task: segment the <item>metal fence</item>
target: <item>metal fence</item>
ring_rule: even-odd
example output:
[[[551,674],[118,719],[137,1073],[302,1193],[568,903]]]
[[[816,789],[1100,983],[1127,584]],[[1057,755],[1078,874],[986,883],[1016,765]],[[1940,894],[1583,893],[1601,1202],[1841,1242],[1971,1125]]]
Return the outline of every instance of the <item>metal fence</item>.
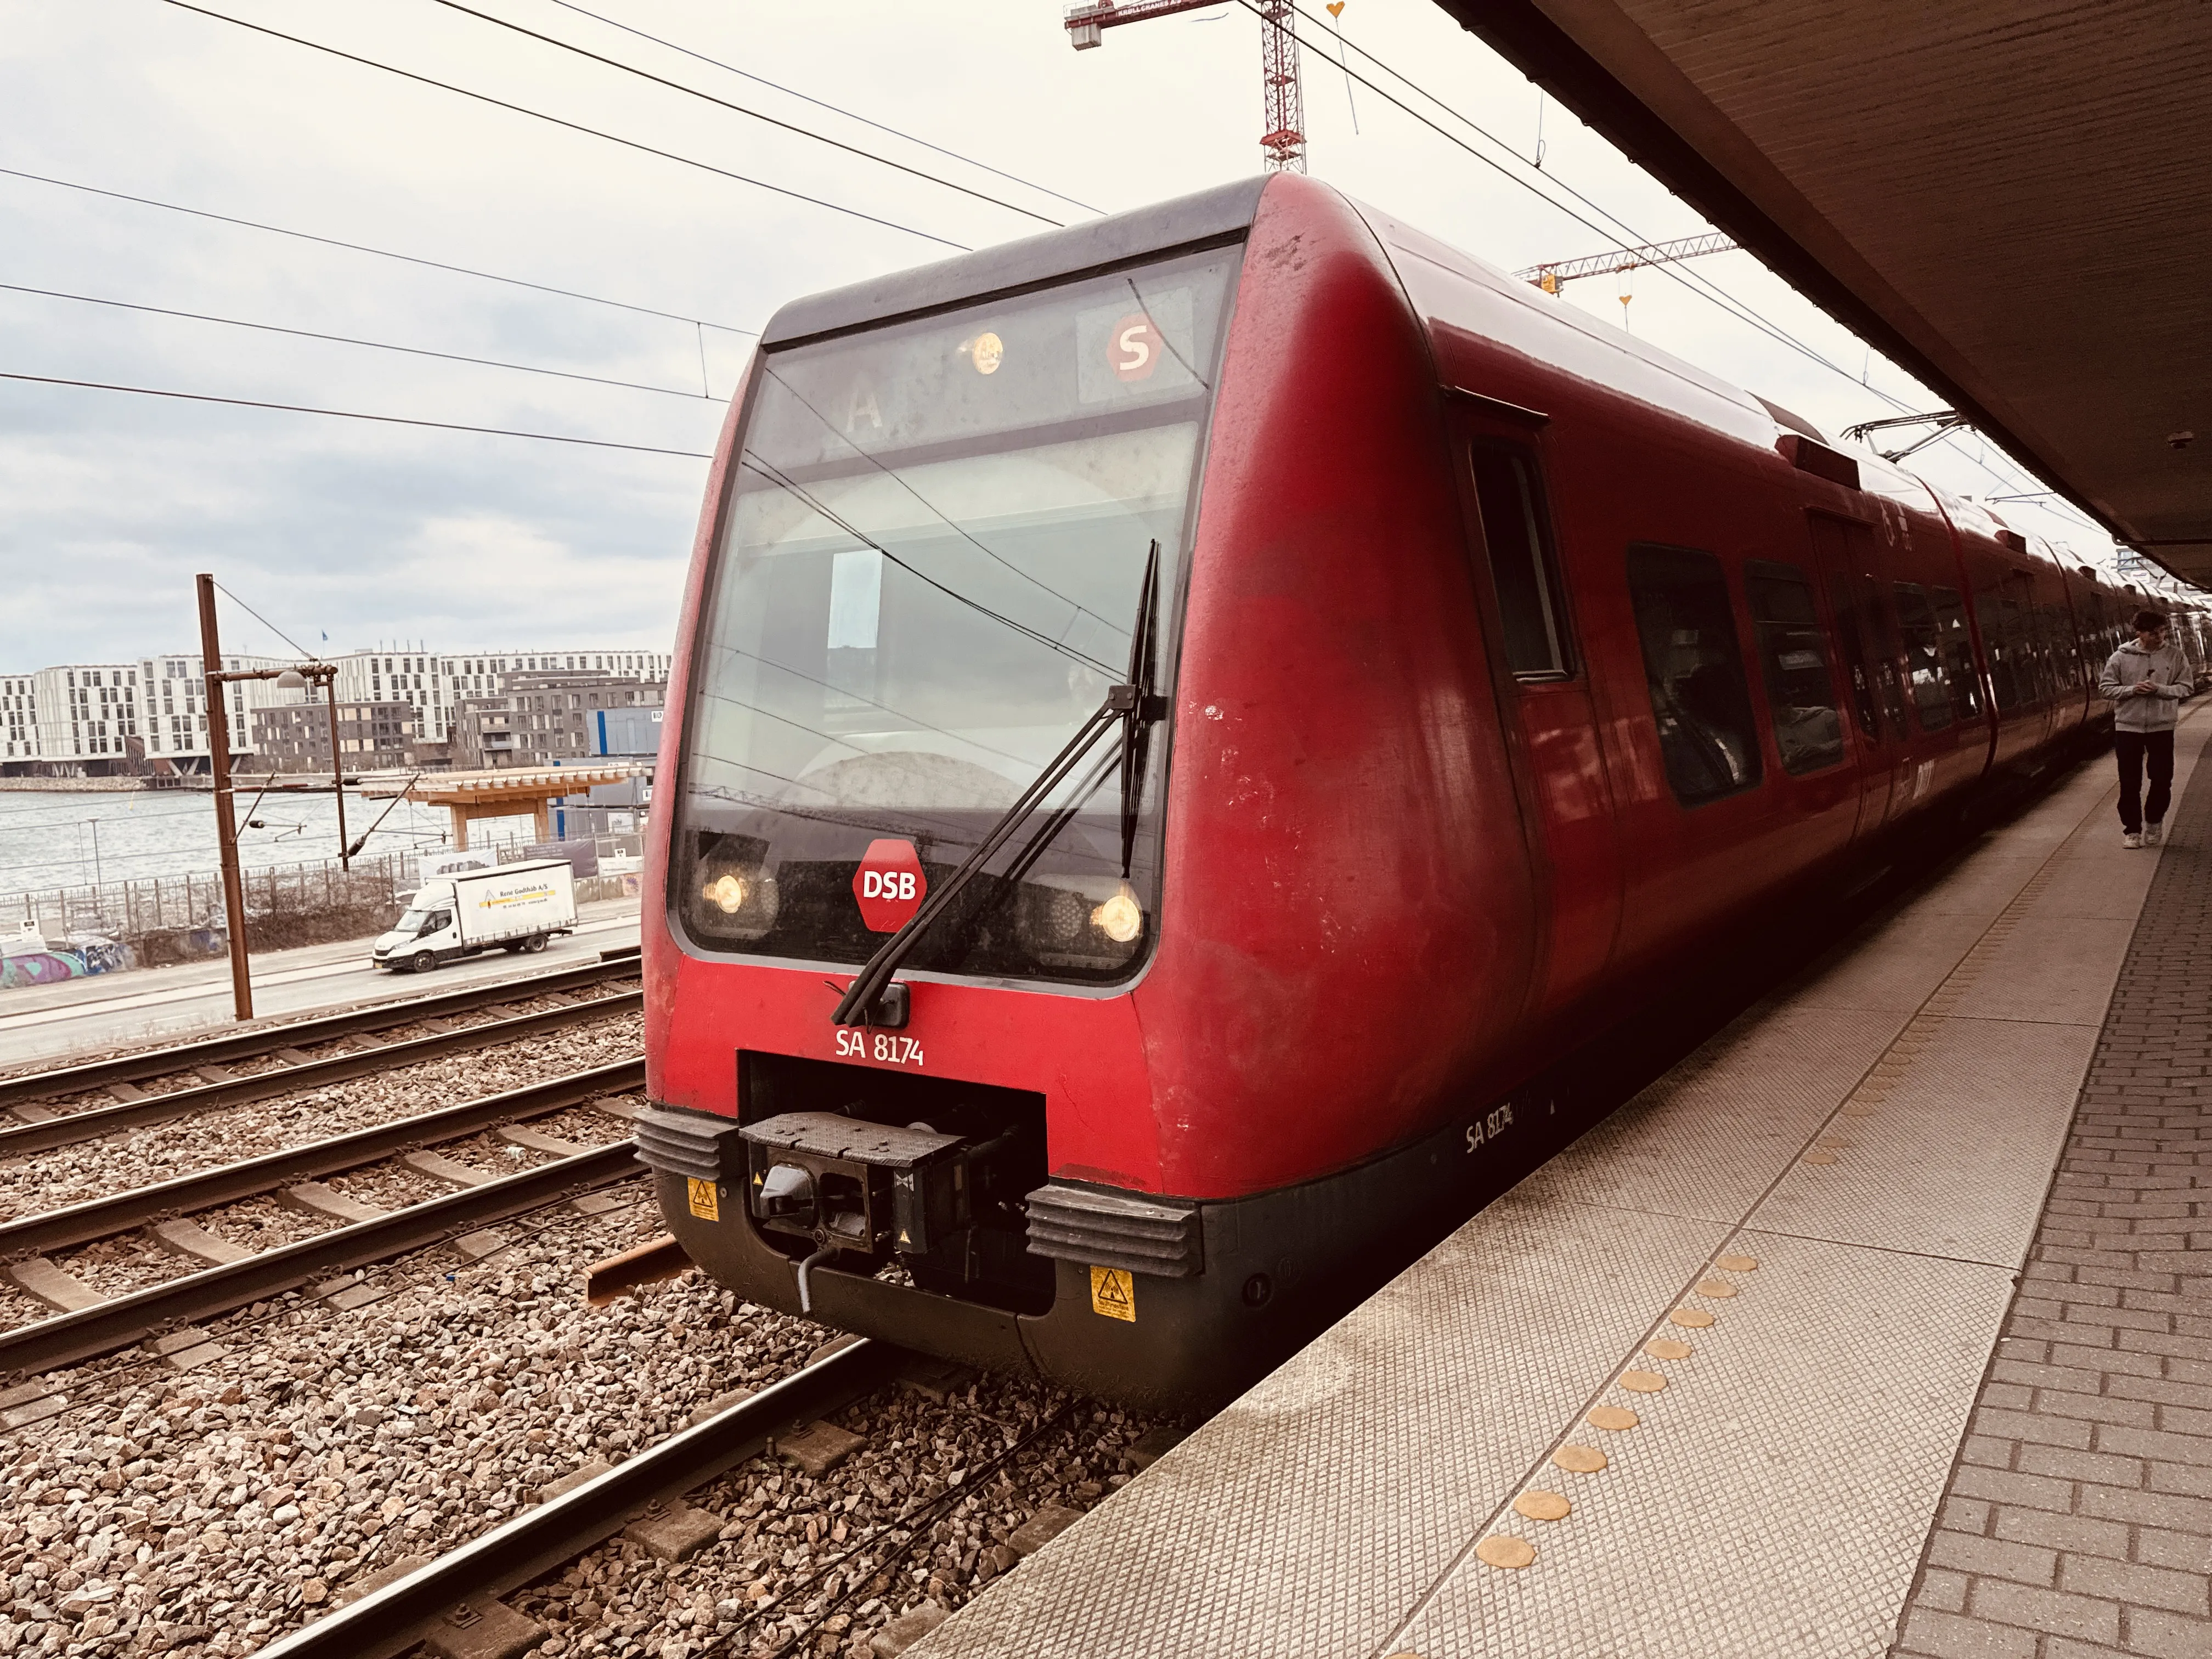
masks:
[[[21,922],[31,922],[48,941],[59,942],[75,936],[100,936],[137,947],[143,958],[146,942],[176,939],[175,955],[195,953],[181,936],[204,935],[198,950],[218,949],[226,925],[221,876],[211,872],[143,878],[0,895],[0,929],[12,934]],[[261,934],[285,935],[307,919],[325,916],[350,923],[371,912],[392,912],[420,880],[418,854],[404,852],[354,859],[349,871],[333,859],[244,871],[241,876],[251,940],[255,948],[265,948]],[[641,834],[575,838],[569,845],[592,845],[598,867],[633,871],[643,850]],[[514,862],[536,850],[521,837],[502,837],[480,848],[499,862]],[[619,896],[620,884],[603,893],[599,881],[580,884],[579,899]],[[156,960],[173,952],[157,945],[151,953]]]

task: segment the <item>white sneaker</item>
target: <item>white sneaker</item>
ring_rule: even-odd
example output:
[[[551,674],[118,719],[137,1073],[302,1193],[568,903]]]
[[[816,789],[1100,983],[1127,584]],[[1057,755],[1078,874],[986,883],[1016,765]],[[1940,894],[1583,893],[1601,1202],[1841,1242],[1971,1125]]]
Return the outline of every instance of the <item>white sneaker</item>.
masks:
[[[2146,847],[2154,847],[2160,844],[2162,837],[2162,824],[2156,823],[2151,823],[2146,824],[2142,838],[2142,844]]]
[[[2144,844],[2144,837],[2139,833],[2129,832],[2123,835],[2123,845],[2124,848],[2136,849],[2142,848]]]

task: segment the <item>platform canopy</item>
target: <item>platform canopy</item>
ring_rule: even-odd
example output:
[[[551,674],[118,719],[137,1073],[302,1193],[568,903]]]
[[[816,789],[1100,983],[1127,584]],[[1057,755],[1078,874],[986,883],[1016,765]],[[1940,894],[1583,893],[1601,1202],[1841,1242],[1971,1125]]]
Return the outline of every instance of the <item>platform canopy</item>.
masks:
[[[388,773],[363,778],[360,792],[365,798],[404,797],[424,804],[447,807],[452,821],[453,846],[465,849],[468,845],[468,824],[476,820],[530,815],[535,819],[539,840],[550,838],[550,804],[553,799],[651,773],[649,763],[614,761],[587,765],[404,775]]]
[[[2212,13],[2198,0],[1944,0],[1944,3],[1838,5],[1832,0],[1440,0],[1437,3],[1826,310],[1930,386],[1983,432],[2129,543],[2179,575],[2212,586]]]

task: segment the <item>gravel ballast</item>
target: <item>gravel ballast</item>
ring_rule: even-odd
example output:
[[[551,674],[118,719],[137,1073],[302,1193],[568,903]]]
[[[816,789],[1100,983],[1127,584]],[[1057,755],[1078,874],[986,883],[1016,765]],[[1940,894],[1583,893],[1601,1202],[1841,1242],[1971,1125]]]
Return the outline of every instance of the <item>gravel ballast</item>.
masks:
[[[660,1233],[663,1224],[641,1180],[611,1190],[623,1206],[591,1218],[561,1208],[501,1224],[510,1246],[473,1264],[441,1249],[367,1272],[390,1295],[350,1311],[296,1296],[207,1328],[228,1353],[180,1376],[135,1352],[56,1376],[70,1408],[9,1435],[10,1479],[0,1503],[0,1577],[12,1594],[0,1626],[0,1655],[245,1655],[314,1615],[351,1584],[405,1557],[436,1554],[508,1518],[549,1483],[599,1457],[615,1462],[678,1429],[710,1401],[787,1376],[835,1332],[737,1301],[696,1271],[594,1311],[580,1296],[586,1266]],[[618,1540],[507,1600],[551,1632],[535,1651],[694,1659],[703,1652],[767,1653],[822,1617],[805,1651],[860,1655],[884,1623],[927,1600],[955,1608],[1017,1559],[1006,1540],[1042,1506],[1089,1507],[1128,1476],[1123,1448],[1152,1425],[1015,1378],[962,1381],[943,1402],[894,1387],[837,1415],[866,1443],[819,1479],[759,1458],[690,1496],[723,1522],[717,1540],[686,1562],[667,1563]],[[884,1560],[890,1522],[939,1498],[911,1554]],[[999,1469],[973,1473],[1048,1419],[1052,1427]]]
[[[641,1016],[627,1012],[579,1026],[290,1095],[153,1124],[118,1136],[0,1161],[0,1220],[36,1214],[253,1157],[636,1056],[642,1048]]]

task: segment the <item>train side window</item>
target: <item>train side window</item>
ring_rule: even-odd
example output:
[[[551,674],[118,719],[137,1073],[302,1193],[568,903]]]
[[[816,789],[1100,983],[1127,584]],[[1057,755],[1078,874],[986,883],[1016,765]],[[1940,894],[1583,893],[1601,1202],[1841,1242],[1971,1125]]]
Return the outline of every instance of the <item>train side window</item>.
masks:
[[[1759,746],[1728,585],[1719,561],[1709,552],[1639,544],[1628,549],[1626,568],[1668,784],[1682,805],[1695,805],[1753,787],[1763,775]]]
[[[1839,708],[1811,583],[1802,568],[1784,563],[1753,560],[1747,563],[1745,582],[1780,757],[1785,770],[1796,775],[1839,763],[1845,757]]]
[[[1572,672],[1566,641],[1562,594],[1534,456],[1519,447],[1479,441],[1471,445],[1471,461],[1487,556],[1498,605],[1508,665],[1516,679],[1564,678]]]
[[[1918,584],[1894,583],[1892,587],[1903,634],[1912,703],[1922,730],[1934,732],[1952,725],[1954,717],[1942,647],[1942,629],[1926,590]]]
[[[1960,720],[1978,720],[1982,711],[1982,696],[1963,599],[1959,590],[1935,586],[1929,590],[1941,629],[1941,649],[1948,671],[1954,710]]]

